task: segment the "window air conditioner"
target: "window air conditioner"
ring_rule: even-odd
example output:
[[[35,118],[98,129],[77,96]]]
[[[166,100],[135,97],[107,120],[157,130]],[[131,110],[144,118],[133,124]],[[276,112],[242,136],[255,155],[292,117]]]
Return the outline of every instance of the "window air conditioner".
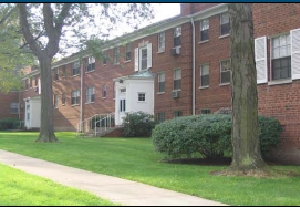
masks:
[[[178,47],[173,48],[171,49],[172,55],[176,55],[180,54],[180,48]]]
[[[179,91],[173,91],[172,93],[172,97],[175,98],[179,97]]]

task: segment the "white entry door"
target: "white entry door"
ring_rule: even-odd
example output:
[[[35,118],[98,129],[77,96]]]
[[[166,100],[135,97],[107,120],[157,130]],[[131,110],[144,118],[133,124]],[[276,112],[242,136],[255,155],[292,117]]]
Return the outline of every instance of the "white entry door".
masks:
[[[119,101],[119,105],[120,117],[120,123],[123,124],[123,117],[125,117],[126,107],[126,99],[125,94],[121,94]]]

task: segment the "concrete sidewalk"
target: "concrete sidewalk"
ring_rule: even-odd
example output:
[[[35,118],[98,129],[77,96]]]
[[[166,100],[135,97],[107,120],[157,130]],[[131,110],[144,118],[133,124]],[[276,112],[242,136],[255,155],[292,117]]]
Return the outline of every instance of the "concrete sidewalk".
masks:
[[[209,200],[183,194],[170,190],[163,189],[139,183],[135,181],[127,180],[119,178],[98,174],[88,171],[56,164],[39,159],[29,157],[8,152],[4,150],[0,150],[0,162],[15,168],[20,169],[28,173],[47,178],[63,185],[85,190],[100,197],[122,205],[133,206],[222,206],[226,206],[218,202]]]

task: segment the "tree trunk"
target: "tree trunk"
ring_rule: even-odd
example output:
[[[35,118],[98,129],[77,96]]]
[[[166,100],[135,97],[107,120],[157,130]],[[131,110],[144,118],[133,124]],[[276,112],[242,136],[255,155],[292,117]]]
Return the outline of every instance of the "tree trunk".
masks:
[[[257,83],[257,74],[255,62],[254,50],[253,31],[252,18],[251,3],[229,3],[230,23],[230,34],[231,56],[232,84],[232,145],[233,149],[232,158],[232,162],[228,170],[231,171],[240,172],[243,174],[256,173],[264,170],[266,166],[261,156],[260,145],[258,134],[259,129],[258,122],[258,106]]]
[[[38,142],[58,142],[59,140],[55,137],[54,133],[53,118],[53,103],[52,82],[52,77],[51,66],[52,58],[51,58],[44,54],[40,54],[38,57],[40,62],[41,85],[41,122],[40,133],[39,138],[35,141]]]

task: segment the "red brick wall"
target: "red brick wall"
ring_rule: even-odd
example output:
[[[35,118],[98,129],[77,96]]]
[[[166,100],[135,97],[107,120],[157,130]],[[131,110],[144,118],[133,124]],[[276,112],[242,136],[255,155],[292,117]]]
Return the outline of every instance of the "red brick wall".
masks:
[[[260,84],[258,87],[259,103],[259,113],[265,115],[275,117],[279,119],[284,128],[281,141],[281,146],[280,150],[275,150],[273,156],[274,157],[287,163],[300,164],[300,114],[299,116],[300,108],[300,81],[298,80],[290,83],[279,85]],[[270,73],[270,36],[287,32],[291,30],[300,28],[300,5],[297,3],[261,3],[257,4],[253,4],[253,8],[254,36],[256,38],[264,36],[268,36],[268,61],[269,75]]]
[[[202,11],[215,6],[219,4],[220,3],[181,3],[180,6],[180,15],[183,16],[190,14],[196,13],[197,12]]]
[[[10,104],[14,102],[17,103],[19,102],[19,92],[11,92],[7,94],[0,93],[0,109],[1,107],[0,114],[0,119],[5,118],[19,118],[19,114],[11,114],[10,111]]]

